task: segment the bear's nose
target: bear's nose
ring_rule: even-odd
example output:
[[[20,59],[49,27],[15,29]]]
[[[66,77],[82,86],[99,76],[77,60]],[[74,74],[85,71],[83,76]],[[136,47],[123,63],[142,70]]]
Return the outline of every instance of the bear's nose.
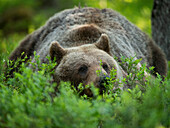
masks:
[[[106,86],[105,85],[108,85],[108,78],[110,78],[110,76],[108,75],[102,75],[104,76],[100,76],[99,85],[100,93],[103,93],[103,91],[106,91]],[[104,83],[105,83],[106,84],[104,84]]]

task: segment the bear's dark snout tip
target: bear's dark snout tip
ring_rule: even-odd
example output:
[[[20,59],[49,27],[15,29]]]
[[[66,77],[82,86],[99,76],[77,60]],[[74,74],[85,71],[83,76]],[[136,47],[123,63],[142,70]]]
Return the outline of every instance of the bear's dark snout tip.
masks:
[[[105,76],[101,76],[99,81],[99,85],[100,93],[103,93],[104,90],[105,92],[107,87],[106,87],[109,83],[108,84],[108,79],[111,77],[108,75],[103,75]]]

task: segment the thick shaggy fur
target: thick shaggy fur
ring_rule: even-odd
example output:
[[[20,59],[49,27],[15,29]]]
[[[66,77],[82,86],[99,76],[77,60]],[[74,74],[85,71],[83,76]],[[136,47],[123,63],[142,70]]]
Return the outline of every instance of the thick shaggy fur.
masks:
[[[42,62],[48,62],[45,58],[49,53],[50,48],[53,41],[57,41],[59,45],[63,48],[69,48],[86,44],[91,44],[96,43],[103,33],[107,35],[109,40],[109,51],[104,51],[111,55],[118,57],[118,60],[121,56],[130,57],[136,55],[137,59],[142,58],[142,63],[146,63],[148,67],[153,65],[155,68],[155,72],[157,72],[162,76],[166,76],[167,72],[167,64],[164,53],[161,50],[147,35],[134,25],[128,21],[125,17],[114,11],[110,9],[102,9],[102,10],[94,8],[87,7],[85,8],[77,8],[65,10],[61,12],[56,14],[48,20],[46,24],[31,34],[27,36],[13,52],[10,56],[9,59],[14,61],[20,56],[22,52],[25,52],[25,55],[32,56],[33,60],[34,59],[33,55],[33,51],[36,51],[40,58]]]

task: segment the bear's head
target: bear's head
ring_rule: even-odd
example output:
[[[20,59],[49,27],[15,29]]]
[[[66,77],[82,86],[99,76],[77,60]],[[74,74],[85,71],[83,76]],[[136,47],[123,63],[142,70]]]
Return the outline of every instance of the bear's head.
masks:
[[[116,78],[119,78],[123,76],[120,68],[118,64],[111,55],[108,36],[106,34],[102,34],[98,41],[96,43],[92,44],[87,44],[75,47],[68,48],[64,48],[61,46],[56,42],[52,43],[51,47],[50,48],[50,55],[53,60],[55,56],[58,64],[58,65],[55,70],[54,79],[54,81],[58,83],[61,81],[70,81],[76,88],[81,82],[83,85],[87,85],[92,83],[97,87],[99,88],[101,93],[104,88],[103,84],[106,79],[106,77],[109,77],[110,72],[112,68],[116,69],[117,73]],[[90,96],[92,95],[90,90],[86,89],[84,93]],[[100,70],[100,74],[95,73],[98,70]],[[101,60],[102,62],[102,67],[101,64]]]

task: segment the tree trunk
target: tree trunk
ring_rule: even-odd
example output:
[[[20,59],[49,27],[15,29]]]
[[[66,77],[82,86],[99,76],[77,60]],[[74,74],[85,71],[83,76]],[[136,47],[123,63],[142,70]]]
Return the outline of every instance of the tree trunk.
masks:
[[[154,3],[152,11],[152,16],[151,21],[152,19],[152,37],[155,41],[162,49],[165,53],[168,60],[170,60],[170,0],[154,0]]]

